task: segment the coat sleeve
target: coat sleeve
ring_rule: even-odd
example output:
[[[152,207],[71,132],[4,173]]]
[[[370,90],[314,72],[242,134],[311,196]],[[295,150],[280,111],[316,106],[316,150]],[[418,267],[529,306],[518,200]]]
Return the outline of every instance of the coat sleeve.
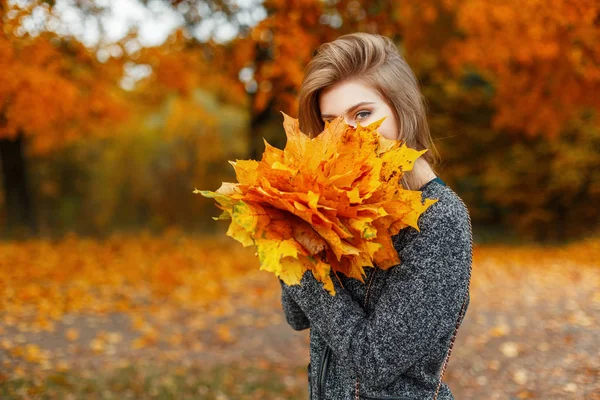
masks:
[[[471,262],[471,236],[467,210],[461,203],[449,208],[439,201],[428,208],[419,219],[420,232],[411,227],[407,228],[403,249],[396,241],[395,246],[402,262],[388,271],[384,288],[372,312],[368,316],[361,306],[333,279],[337,293],[332,297],[313,276],[309,271],[304,274],[299,285],[282,285],[283,291],[293,298],[306,315],[313,330],[317,330],[336,355],[352,365],[364,384],[376,388],[383,388],[400,376],[417,361],[438,346],[446,348],[456,323],[464,296],[468,291]]]
[[[310,327],[310,323],[307,317],[304,312],[299,306],[293,298],[285,289],[286,284],[280,279],[279,280],[282,286],[282,291],[281,300],[282,306],[286,319],[287,323],[295,330],[299,331],[307,329]]]

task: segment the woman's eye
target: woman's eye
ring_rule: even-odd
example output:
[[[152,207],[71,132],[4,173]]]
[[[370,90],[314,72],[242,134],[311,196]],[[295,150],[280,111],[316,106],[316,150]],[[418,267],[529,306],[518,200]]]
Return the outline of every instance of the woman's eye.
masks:
[[[369,111],[360,111],[355,114],[355,120],[358,121],[363,120],[367,118],[371,115],[371,112]]]

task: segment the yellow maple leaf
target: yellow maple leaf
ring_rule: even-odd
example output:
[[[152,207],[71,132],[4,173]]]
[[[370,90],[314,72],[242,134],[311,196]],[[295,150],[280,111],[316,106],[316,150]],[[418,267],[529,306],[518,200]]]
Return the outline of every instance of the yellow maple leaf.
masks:
[[[245,246],[256,245],[261,269],[273,273],[289,285],[298,284],[306,271],[310,271],[333,296],[335,292],[330,273],[341,273],[364,282],[365,266],[387,269],[401,262],[390,238],[409,225],[418,230],[418,217],[438,200],[428,199],[421,203],[421,191],[412,191],[402,188],[401,179],[404,172],[412,170],[416,159],[426,152],[408,148],[404,142],[386,139],[377,132],[382,120],[366,126],[350,127],[340,117],[327,124],[321,135],[311,138],[300,131],[298,121],[284,114],[284,128],[288,142],[282,151],[266,143],[261,161],[243,160],[232,162],[238,183],[224,183],[216,192],[195,190],[193,191],[215,200],[223,212],[217,219],[231,219],[227,234]]]

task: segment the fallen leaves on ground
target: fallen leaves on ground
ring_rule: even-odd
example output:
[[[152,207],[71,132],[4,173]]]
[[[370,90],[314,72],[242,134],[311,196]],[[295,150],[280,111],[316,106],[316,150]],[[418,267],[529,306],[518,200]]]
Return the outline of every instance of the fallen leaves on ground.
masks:
[[[129,390],[138,397],[152,397],[157,385],[140,386],[132,380],[111,387],[108,381],[136,363],[163,368],[164,379],[178,381],[171,366],[180,367],[185,380],[203,371],[202,381],[196,389],[215,392],[205,398],[218,398],[217,394],[237,399],[272,398],[286,398],[286,390],[276,385],[265,395],[269,383],[261,377],[255,387],[244,381],[243,370],[229,383],[217,383],[220,375],[213,372],[220,366],[230,369],[252,359],[252,365],[284,366],[272,382],[287,380],[294,367],[301,371],[308,361],[308,332],[294,332],[285,322],[279,299],[281,289],[274,275],[259,271],[253,252],[228,239],[196,238],[173,232],[159,237],[115,235],[103,241],[72,237],[56,241],[42,240],[0,243],[0,387],[31,394],[29,398],[54,391],[57,399],[73,390],[123,393]],[[597,334],[600,317],[600,238],[558,247],[475,245],[470,307],[456,341],[445,378],[458,398],[504,399],[509,395],[515,398],[598,398],[600,365]],[[72,384],[83,376],[104,376],[107,387]],[[293,376],[293,392],[306,389],[305,373]],[[185,390],[189,386],[174,386],[170,391]]]

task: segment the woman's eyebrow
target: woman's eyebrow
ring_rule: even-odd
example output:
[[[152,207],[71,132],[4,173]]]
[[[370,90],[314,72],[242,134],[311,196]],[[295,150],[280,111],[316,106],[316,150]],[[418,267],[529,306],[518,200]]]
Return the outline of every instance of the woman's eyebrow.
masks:
[[[344,111],[342,115],[344,115],[362,106],[366,105],[375,104],[375,102],[361,102],[352,106],[345,111]],[[327,114],[322,114],[321,117],[322,119],[335,118],[337,117],[335,115]]]

